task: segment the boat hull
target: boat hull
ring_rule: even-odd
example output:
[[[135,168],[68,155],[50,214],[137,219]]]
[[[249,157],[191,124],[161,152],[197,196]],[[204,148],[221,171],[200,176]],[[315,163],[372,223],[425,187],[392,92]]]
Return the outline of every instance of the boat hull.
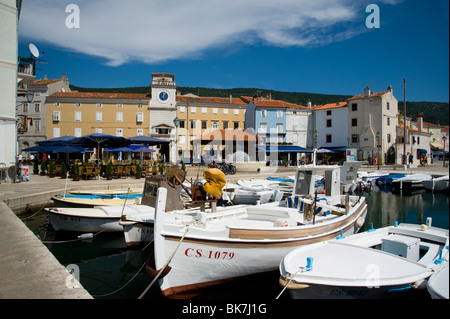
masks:
[[[123,221],[119,221],[119,224],[123,226],[124,237],[126,244],[127,248],[138,248],[147,244],[153,241],[154,237],[154,224],[152,223],[133,222]]]
[[[86,232],[97,232],[101,231],[110,232],[118,232],[123,231],[122,226],[118,223],[121,217],[93,217],[73,216],[69,216],[64,214],[60,214],[50,210],[48,212],[49,221],[56,232],[57,231],[63,231]]]

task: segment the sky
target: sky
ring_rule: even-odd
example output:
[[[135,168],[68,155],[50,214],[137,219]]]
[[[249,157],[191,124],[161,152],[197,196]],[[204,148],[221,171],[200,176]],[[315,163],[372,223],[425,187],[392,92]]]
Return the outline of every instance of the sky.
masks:
[[[40,50],[40,59],[47,61],[38,64],[37,78],[60,78],[65,72],[71,84],[82,87],[101,88],[133,87],[150,85],[152,73],[166,72],[173,73],[178,86],[217,88],[255,88],[278,91],[352,95],[361,94],[366,86],[377,92],[386,90],[390,84],[398,101],[403,101],[403,79],[406,79],[406,101],[449,102],[449,0],[374,0],[370,1],[330,0],[54,0],[24,0],[19,23],[19,56],[30,56],[28,47],[31,42]]]

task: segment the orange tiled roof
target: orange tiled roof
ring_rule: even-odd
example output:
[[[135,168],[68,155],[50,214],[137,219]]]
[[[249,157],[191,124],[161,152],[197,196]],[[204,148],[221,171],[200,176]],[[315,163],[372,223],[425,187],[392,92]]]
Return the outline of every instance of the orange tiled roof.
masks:
[[[373,97],[381,96],[391,91],[389,90],[387,90],[385,91],[373,93],[369,96],[372,98]],[[350,98],[349,100],[362,99],[364,98],[364,94],[358,94],[360,95],[356,95]]]
[[[253,101],[256,107],[261,107],[282,108],[291,108],[304,109],[308,109],[308,107],[302,106],[295,104],[279,100],[260,98],[254,100],[250,97],[242,96],[241,99],[242,99],[248,103],[251,101]]]
[[[315,110],[330,109],[334,108],[338,108],[345,107],[347,106],[347,102],[335,102],[337,103],[332,103],[323,105],[319,105],[312,108]]]
[[[224,97],[203,97],[183,96],[177,95],[176,98],[177,101],[190,101],[202,103],[210,103],[229,104],[248,104],[240,98],[232,98],[230,103],[230,98]]]
[[[127,93],[112,93],[92,92],[57,92],[49,97],[64,98],[86,98],[107,99],[150,99],[149,94]]]
[[[61,79],[47,79],[43,80],[36,80],[31,84],[34,85],[47,85],[61,81],[63,80]]]

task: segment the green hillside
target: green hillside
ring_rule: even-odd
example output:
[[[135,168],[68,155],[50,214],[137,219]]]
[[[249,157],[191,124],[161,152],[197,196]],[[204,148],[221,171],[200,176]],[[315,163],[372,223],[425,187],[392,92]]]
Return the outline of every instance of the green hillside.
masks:
[[[282,92],[278,91],[254,88],[217,89],[200,87],[176,87],[181,94],[191,93],[199,96],[212,97],[228,97],[231,95],[236,98],[242,96],[253,96],[257,94],[264,97],[271,94],[272,99],[281,100],[300,105],[306,105],[309,100],[314,105],[319,105],[343,101],[351,97],[350,95],[334,95],[299,92]],[[425,122],[443,125],[449,125],[449,103],[439,102],[406,102],[407,111],[407,115],[412,117],[415,121],[417,113],[423,113]],[[149,93],[149,87],[107,88],[84,88],[71,85],[71,89],[83,92],[139,93]],[[403,101],[399,101],[398,107],[400,112],[403,112]]]

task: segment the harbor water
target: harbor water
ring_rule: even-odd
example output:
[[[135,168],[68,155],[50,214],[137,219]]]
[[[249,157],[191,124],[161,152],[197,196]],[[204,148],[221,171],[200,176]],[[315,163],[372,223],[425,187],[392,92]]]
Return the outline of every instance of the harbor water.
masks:
[[[122,233],[104,233],[96,235],[91,239],[83,240],[76,239],[79,234],[64,232],[55,232],[46,222],[46,213],[42,212],[23,222],[44,242],[60,263],[70,269],[79,280],[85,289],[96,299],[137,299],[153,280],[146,275],[144,268],[148,258],[153,256],[153,246],[151,245],[143,249],[127,249]],[[360,231],[364,231],[372,227],[377,228],[392,225],[396,220],[400,223],[425,224],[428,218],[432,218],[432,226],[449,229],[449,195],[440,193],[422,192],[410,195],[400,194],[392,194],[389,189],[376,189],[364,194],[368,207],[368,212],[365,224]],[[241,280],[209,289],[196,298],[209,300],[258,298],[262,300],[274,300],[281,290],[278,282],[279,271],[274,272]],[[149,291],[144,295],[143,299],[164,299],[156,282]],[[285,299],[291,299],[286,291],[280,298]],[[429,294],[423,293],[419,298],[429,298]]]

